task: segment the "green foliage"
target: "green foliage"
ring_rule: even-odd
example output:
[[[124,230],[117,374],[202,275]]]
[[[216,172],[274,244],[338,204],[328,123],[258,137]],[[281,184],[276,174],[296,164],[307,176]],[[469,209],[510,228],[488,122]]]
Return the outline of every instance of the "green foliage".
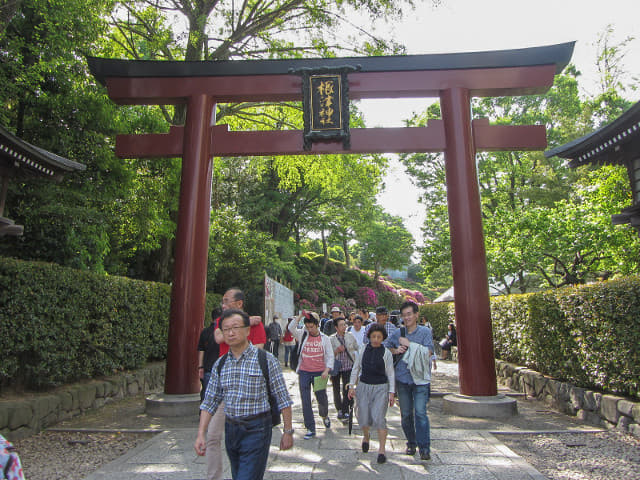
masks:
[[[247,310],[253,313],[261,310],[262,286],[265,272],[272,277],[281,277],[293,267],[280,260],[277,251],[277,244],[271,240],[268,235],[251,228],[251,224],[238,215],[230,208],[216,210],[212,212],[207,275],[207,291],[214,292],[223,292],[227,289],[234,286],[243,289],[247,298]]]
[[[629,183],[624,167],[569,168],[564,160],[557,158],[545,158],[541,152],[483,152],[478,154],[478,169],[488,273],[492,283],[499,285],[507,292],[535,291],[541,288],[580,284],[616,273],[629,274],[639,272],[638,253],[640,245],[633,229],[613,226],[610,217],[631,204]],[[610,47],[604,41],[604,51],[599,62],[603,76],[603,93],[595,98],[583,100],[579,98],[578,73],[571,65],[564,74],[556,76],[553,87],[547,94],[539,96],[488,98],[473,101],[474,116],[489,118],[494,124],[544,124],[547,128],[550,145],[565,143],[591,131],[605,121],[611,121],[629,106],[618,94],[624,90],[618,80],[620,76],[620,46]],[[408,172],[424,192],[422,201],[428,208],[424,227],[425,245],[421,251],[425,286],[432,288],[445,288],[451,285],[451,260],[444,163],[442,155],[416,154],[401,157]],[[426,112],[411,119],[410,125],[426,125],[427,120],[440,117],[439,107],[434,103]]]
[[[528,366],[540,372],[582,387],[599,389],[623,395],[640,397],[640,354],[637,347],[640,337],[640,277],[626,277],[617,280],[524,295],[516,295],[504,298],[495,297],[491,299],[495,349],[496,355],[500,358]]]
[[[430,323],[433,331],[433,335],[434,343],[445,337],[448,331],[447,327],[449,323],[454,323],[455,314],[454,313],[453,303],[447,302],[443,302],[441,303],[433,303],[420,306],[419,310],[420,318]]]
[[[89,272],[66,268],[53,264],[27,262],[0,257],[0,386],[13,385],[39,389],[72,382],[80,379],[112,374],[117,370],[138,368],[149,360],[165,358],[166,353],[170,296],[170,287],[165,284],[138,281],[120,277],[99,275]],[[214,304],[220,304],[220,296],[211,296],[207,302],[207,315]]]
[[[383,270],[388,269],[400,268],[409,264],[414,248],[412,235],[406,230],[400,218],[385,214],[382,214],[378,220],[363,226],[363,231],[358,235],[362,249],[360,253],[360,266],[374,270],[374,279],[375,281]]]

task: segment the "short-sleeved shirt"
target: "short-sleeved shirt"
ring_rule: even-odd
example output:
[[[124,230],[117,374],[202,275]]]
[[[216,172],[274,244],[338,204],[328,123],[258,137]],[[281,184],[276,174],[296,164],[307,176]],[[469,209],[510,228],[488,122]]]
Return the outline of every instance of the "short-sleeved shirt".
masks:
[[[201,332],[198,345],[197,350],[204,352],[203,361],[202,365],[205,372],[211,372],[213,365],[219,356],[219,346],[215,339],[216,322],[214,321]]]
[[[411,334],[406,330],[406,338],[411,342],[417,343],[429,348],[433,352],[434,350],[432,332],[428,327],[418,325],[416,329]],[[415,383],[406,362],[402,359],[397,363],[395,373],[396,377],[396,381],[405,384],[413,384]],[[399,344],[399,340],[401,332],[399,328],[388,338],[387,348],[398,348]]]
[[[254,345],[266,344],[266,333],[262,322],[258,323],[260,324],[250,326],[250,331],[248,337],[249,342]],[[229,346],[224,342],[219,345],[219,355],[220,357],[225,354],[229,351]],[[219,317],[216,323],[219,329]]]
[[[325,367],[324,354],[324,350],[321,335],[314,336],[308,335],[301,352],[301,357],[299,369],[300,370],[308,372],[315,372],[324,371]]]

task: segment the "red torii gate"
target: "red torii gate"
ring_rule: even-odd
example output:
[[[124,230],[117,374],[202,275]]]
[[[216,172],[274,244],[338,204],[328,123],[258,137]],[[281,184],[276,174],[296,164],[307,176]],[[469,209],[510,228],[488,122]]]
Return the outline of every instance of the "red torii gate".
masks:
[[[213,156],[285,155],[290,154],[444,152],[450,225],[456,319],[458,327],[460,394],[468,396],[497,396],[487,273],[475,157],[476,151],[515,150],[543,150],[546,146],[545,126],[493,126],[485,119],[472,120],[470,101],[473,96],[507,96],[545,93],[552,85],[555,74],[560,72],[571,59],[573,43],[504,51],[405,56],[247,61],[191,62],[137,61],[88,58],[93,75],[106,86],[110,99],[119,104],[187,104],[186,125],[171,127],[168,134],[118,135],[115,151],[120,158],[150,157],[179,157],[183,159],[170,320],[165,394],[190,394],[199,392],[196,347],[205,312],[205,294]],[[439,97],[443,119],[429,121],[428,127],[351,129],[351,147],[345,151],[340,141],[314,143],[310,151],[303,150],[302,131],[229,131],[226,125],[214,126],[216,103],[268,101],[300,101],[302,97],[301,78],[289,73],[289,69],[345,66],[361,65],[360,71],[348,74],[350,99]]]

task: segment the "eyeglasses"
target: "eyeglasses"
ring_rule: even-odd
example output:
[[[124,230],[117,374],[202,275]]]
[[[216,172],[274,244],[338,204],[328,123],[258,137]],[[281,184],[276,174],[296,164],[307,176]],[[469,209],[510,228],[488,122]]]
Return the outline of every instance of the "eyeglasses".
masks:
[[[244,328],[248,328],[249,327],[241,326],[232,326],[234,327],[230,327],[222,329],[223,334],[230,334],[231,332],[238,333]]]

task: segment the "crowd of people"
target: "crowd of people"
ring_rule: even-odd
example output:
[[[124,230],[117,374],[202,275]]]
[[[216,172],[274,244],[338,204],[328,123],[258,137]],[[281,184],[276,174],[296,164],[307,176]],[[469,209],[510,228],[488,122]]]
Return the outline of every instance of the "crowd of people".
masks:
[[[222,432],[225,432],[225,446],[234,480],[263,479],[267,463],[272,427],[281,421],[284,427],[280,447],[283,451],[293,446],[292,403],[279,362],[280,343],[284,348],[284,365],[297,373],[305,432],[302,438],[308,440],[316,437],[316,422],[311,395],[315,396],[320,419],[325,429],[331,428],[327,390],[330,380],[338,420],[347,422],[354,413],[362,433],[361,450],[369,452],[371,428],[377,431],[377,463],[386,463],[387,409],[398,401],[401,414],[401,424],[406,440],[406,455],[418,454],[421,460],[430,460],[430,429],[427,407],[430,395],[431,371],[436,367],[432,331],[429,325],[419,325],[418,305],[407,301],[390,316],[385,306],[378,306],[372,314],[365,308],[345,314],[339,307],[332,307],[329,315],[306,311],[282,324],[274,317],[265,328],[260,317],[249,317],[244,311],[244,294],[234,287],[224,293],[221,311],[212,312],[212,323],[202,331],[198,348],[202,398],[199,429],[194,446],[198,455],[207,455],[207,480],[222,480]]]

